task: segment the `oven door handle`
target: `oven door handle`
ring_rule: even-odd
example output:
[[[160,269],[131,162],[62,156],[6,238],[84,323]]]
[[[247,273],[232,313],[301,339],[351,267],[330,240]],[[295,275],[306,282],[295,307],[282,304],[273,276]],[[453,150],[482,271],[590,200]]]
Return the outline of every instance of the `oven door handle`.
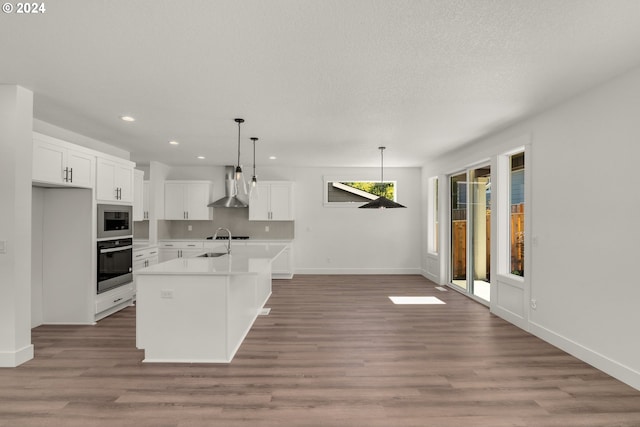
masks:
[[[100,249],[100,253],[108,253],[120,251],[129,249],[133,249],[133,246],[131,245],[127,246],[125,246],[107,249]]]

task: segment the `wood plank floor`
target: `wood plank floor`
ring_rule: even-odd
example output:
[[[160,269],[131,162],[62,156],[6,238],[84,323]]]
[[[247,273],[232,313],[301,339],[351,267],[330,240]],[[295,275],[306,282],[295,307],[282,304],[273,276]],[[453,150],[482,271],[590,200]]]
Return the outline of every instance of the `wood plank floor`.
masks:
[[[143,353],[135,348],[135,307],[130,307],[92,326],[43,326],[33,329],[36,358],[17,368],[0,370],[0,427],[58,426],[81,427],[307,426],[534,427],[640,427],[640,392],[618,381],[496,317],[484,307],[453,291],[439,292],[433,283],[419,276],[296,276],[292,281],[274,281],[274,292],[267,306],[272,308],[270,315],[259,317],[231,365],[175,364],[142,364]],[[448,304],[423,306],[393,305],[387,297],[434,295]]]

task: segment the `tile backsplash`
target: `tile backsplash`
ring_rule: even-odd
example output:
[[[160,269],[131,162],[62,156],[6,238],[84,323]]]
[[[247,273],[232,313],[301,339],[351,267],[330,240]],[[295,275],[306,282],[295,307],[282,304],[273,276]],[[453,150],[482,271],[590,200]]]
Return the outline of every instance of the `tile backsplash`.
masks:
[[[242,208],[216,208],[214,212],[214,219],[209,221],[201,220],[197,221],[181,220],[158,220],[158,239],[202,239],[213,235],[218,227],[228,228],[234,236],[248,236],[254,239],[294,239],[294,221],[248,221],[248,209]],[[265,231],[265,227],[269,227],[269,231]],[[188,230],[191,225],[191,231]]]

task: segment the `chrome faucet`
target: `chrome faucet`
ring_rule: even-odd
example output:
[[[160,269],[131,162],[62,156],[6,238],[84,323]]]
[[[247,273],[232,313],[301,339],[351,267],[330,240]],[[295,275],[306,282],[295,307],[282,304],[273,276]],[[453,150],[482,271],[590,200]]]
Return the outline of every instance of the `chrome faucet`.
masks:
[[[228,238],[227,253],[230,254],[231,252],[231,243],[232,237],[231,233],[229,229],[220,227],[216,231],[213,238],[214,240],[217,239],[218,235],[218,232],[222,230],[226,231],[228,234]]]

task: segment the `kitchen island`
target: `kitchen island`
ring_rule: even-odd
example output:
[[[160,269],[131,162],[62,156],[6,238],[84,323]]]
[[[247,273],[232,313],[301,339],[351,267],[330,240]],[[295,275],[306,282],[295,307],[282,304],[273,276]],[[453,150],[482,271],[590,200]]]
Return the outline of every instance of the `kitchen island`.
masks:
[[[136,274],[137,296],[136,329],[136,346],[145,351],[145,362],[230,363],[271,293],[271,262],[285,249],[287,245],[265,244],[259,245],[232,247],[231,254],[226,253],[227,247],[222,245],[212,250],[214,255],[223,254],[219,256],[174,259],[142,269]]]

